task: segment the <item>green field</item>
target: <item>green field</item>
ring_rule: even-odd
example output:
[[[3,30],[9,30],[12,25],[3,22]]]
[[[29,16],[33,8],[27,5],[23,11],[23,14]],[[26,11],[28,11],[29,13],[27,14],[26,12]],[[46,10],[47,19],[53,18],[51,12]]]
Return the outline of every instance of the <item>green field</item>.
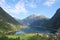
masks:
[[[55,35],[51,35],[50,33],[50,35],[44,34],[22,34],[16,35],[17,34],[13,35],[7,35],[3,36],[5,35],[1,36],[0,35],[0,40],[60,40],[60,36]]]

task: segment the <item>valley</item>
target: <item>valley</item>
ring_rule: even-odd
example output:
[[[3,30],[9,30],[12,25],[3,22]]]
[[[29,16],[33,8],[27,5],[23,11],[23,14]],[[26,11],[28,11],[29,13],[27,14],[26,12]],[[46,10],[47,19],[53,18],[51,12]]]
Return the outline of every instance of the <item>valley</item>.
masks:
[[[48,39],[53,40],[54,39],[55,40],[55,36],[56,36],[56,40],[60,40],[60,29],[59,31],[60,27],[59,23],[60,25],[60,8],[58,9],[57,10],[53,17],[52,18],[48,18],[43,15],[38,15],[38,16],[34,14],[29,16],[24,19],[20,20],[21,19],[17,19],[13,17],[6,12],[5,12],[3,8],[0,7],[0,39],[3,40],[36,40],[34,39],[39,40],[50,40]],[[50,38],[47,38],[47,34],[49,37]],[[42,37],[42,35],[43,35],[43,36]],[[59,36],[58,37],[58,35],[59,35]],[[46,36],[46,37],[45,38],[45,36]],[[54,38],[51,38],[52,37]]]

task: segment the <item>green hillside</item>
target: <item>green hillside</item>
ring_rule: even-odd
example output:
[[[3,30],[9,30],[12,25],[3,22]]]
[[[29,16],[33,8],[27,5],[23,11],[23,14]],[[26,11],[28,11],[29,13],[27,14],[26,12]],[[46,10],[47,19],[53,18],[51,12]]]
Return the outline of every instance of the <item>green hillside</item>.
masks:
[[[11,16],[0,7],[0,33],[13,32],[19,30],[20,30],[20,26],[22,26],[22,24],[21,24],[17,21]]]
[[[60,40],[60,37],[56,35],[52,34],[39,34],[41,33],[37,34],[31,33],[32,34],[27,34],[15,35],[10,35],[2,36],[1,35],[0,40]]]

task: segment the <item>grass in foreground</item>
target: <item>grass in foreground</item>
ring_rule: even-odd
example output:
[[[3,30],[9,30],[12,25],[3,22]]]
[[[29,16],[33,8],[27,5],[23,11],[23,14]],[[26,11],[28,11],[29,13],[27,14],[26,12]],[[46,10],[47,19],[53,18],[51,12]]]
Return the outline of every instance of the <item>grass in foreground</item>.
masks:
[[[21,34],[19,35],[7,35],[3,36],[5,35],[1,36],[0,35],[0,40],[60,40],[60,34],[59,36],[55,35],[48,34],[50,35],[44,34]]]

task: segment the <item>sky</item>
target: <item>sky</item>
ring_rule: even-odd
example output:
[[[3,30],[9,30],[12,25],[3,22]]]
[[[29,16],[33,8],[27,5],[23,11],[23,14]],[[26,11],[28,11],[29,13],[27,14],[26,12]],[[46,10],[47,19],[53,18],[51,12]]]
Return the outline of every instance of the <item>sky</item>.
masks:
[[[55,13],[58,8],[60,8],[60,0],[0,0],[0,7],[1,7],[9,14],[13,17],[20,19],[23,19],[29,16],[30,15],[34,15],[32,14],[39,15],[44,15],[49,18],[51,18]]]

